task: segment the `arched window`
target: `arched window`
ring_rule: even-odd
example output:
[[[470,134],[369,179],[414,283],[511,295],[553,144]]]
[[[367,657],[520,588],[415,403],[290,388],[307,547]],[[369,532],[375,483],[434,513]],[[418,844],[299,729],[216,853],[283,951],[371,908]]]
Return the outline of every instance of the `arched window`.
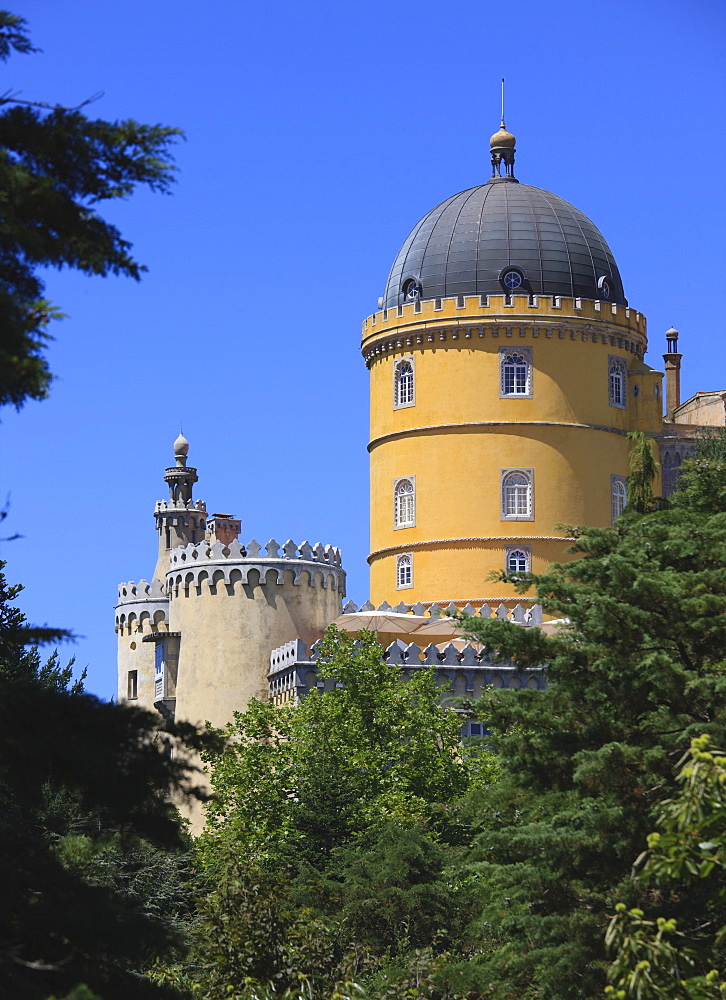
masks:
[[[502,470],[502,519],[532,520],[533,507],[532,482],[532,470]]]
[[[609,401],[611,405],[624,408],[626,404],[626,394],[625,390],[626,378],[626,368],[624,362],[620,357],[609,356]]]
[[[399,360],[395,363],[394,370],[394,408],[400,408],[415,405],[414,367],[412,357]]]
[[[611,517],[613,525],[618,518],[622,515],[625,509],[627,500],[626,487],[626,482],[625,478],[616,476],[611,476]]]
[[[396,588],[399,589],[409,588],[413,586],[413,559],[411,554],[402,554],[397,557],[396,566]]]
[[[415,526],[415,481],[412,477],[396,480],[394,487],[394,528],[400,528]]]
[[[500,348],[499,354],[500,360],[500,393],[501,397],[510,396],[528,397],[532,395],[532,371],[531,348],[521,348],[517,349],[505,348]]]
[[[528,548],[520,547],[508,549],[506,552],[506,571],[511,573],[526,572],[530,570],[530,553]]]

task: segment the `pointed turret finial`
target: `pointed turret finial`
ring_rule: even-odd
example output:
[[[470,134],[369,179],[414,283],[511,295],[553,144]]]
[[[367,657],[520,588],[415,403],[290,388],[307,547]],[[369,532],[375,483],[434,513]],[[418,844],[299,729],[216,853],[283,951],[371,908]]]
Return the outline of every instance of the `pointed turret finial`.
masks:
[[[188,455],[189,447],[189,443],[180,430],[179,435],[175,441],[173,447],[177,465],[184,466],[186,463],[186,456]]]
[[[492,179],[502,179],[515,180],[513,171],[514,163],[515,145],[516,141],[515,136],[506,130],[504,104],[504,78],[502,78],[501,87],[501,97],[502,101],[501,112],[501,123],[499,131],[492,135],[490,140],[492,169]],[[503,178],[501,172],[501,165],[504,164],[505,172]]]

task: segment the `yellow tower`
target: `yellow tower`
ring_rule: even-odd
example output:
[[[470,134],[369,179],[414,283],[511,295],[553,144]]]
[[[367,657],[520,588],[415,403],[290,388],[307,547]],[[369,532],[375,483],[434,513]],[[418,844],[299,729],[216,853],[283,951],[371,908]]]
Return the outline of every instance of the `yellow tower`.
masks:
[[[519,182],[514,176],[515,137],[502,127],[492,138],[492,176],[487,183],[458,193],[434,208],[414,227],[394,261],[378,311],[363,322],[362,352],[370,370],[371,600],[442,605],[513,600],[513,588],[491,579],[504,569],[543,571],[551,562],[565,558],[561,524],[607,525],[623,510],[628,467],[627,433],[636,428],[654,436],[662,430],[661,375],[642,361],[647,346],[645,317],[628,306],[616,262],[603,236],[588,218],[557,195]]]

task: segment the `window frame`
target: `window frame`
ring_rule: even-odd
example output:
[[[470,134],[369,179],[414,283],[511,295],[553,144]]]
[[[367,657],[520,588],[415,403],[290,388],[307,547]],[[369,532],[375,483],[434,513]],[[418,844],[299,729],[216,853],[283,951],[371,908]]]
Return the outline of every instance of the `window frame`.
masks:
[[[611,475],[610,480],[610,495],[611,517],[611,524],[614,525],[624,512],[627,505],[627,476]],[[622,486],[624,493],[623,506],[619,513],[615,514],[615,491],[618,486]]]
[[[414,587],[413,564],[413,553],[407,552],[396,555],[396,590],[410,589]],[[408,560],[408,565],[410,578],[408,582],[401,582],[401,567],[404,560]]]
[[[524,346],[514,346],[508,345],[499,347],[498,353],[499,357],[499,397],[503,399],[533,398],[533,377],[532,348]],[[505,391],[504,379],[506,359],[508,355],[516,355],[521,355],[525,360],[526,368],[525,391],[520,392],[516,391],[512,392]]]
[[[412,475],[399,477],[393,480],[393,526],[394,530],[399,530],[416,526],[416,476]],[[398,492],[399,486],[403,483],[410,483],[412,490],[412,518],[405,522],[399,521],[399,511]]]
[[[139,696],[138,691],[138,669],[132,669],[127,671],[127,696],[126,700],[129,701],[138,700]]]
[[[608,383],[608,397],[609,405],[621,409],[627,409],[627,365],[625,359],[614,355],[608,355],[608,367],[607,371]],[[614,366],[619,370],[620,384],[620,401],[616,401],[613,389],[613,380],[614,376],[613,371]]]
[[[531,572],[531,547],[524,545],[512,545],[505,547],[505,557],[504,564],[505,572],[509,573],[522,572]],[[526,565],[524,569],[512,569],[509,564],[511,556],[520,551],[524,556]]]
[[[534,473],[532,469],[514,467],[500,470],[500,520],[505,521],[534,521]],[[524,514],[520,513],[508,513],[507,494],[507,479],[516,474],[523,476],[527,481],[527,490],[528,512]]]
[[[395,410],[415,406],[416,398],[415,360],[413,355],[402,357],[394,360],[393,369],[393,409]],[[411,378],[410,399],[403,402],[399,401],[399,369],[407,362],[411,368]]]

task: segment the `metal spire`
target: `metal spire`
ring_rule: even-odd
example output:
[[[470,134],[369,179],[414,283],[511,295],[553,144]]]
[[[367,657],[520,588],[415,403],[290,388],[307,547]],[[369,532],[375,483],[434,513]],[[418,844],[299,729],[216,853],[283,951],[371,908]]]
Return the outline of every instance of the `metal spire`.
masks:
[[[505,129],[505,112],[504,108],[505,104],[505,78],[501,78],[501,129]]]

